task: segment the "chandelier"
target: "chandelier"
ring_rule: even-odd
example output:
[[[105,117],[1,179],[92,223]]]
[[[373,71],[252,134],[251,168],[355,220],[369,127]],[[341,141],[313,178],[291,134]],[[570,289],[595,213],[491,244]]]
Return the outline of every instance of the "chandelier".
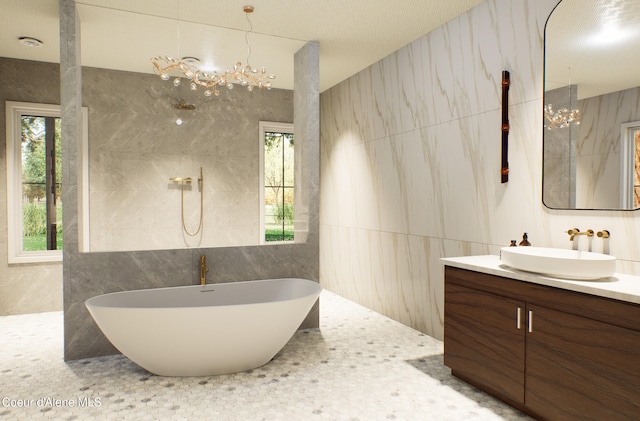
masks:
[[[562,128],[567,127],[573,124],[580,125],[580,111],[577,109],[571,110],[564,108],[558,110],[554,113],[552,104],[549,104],[544,107],[544,116],[550,123],[546,126],[549,131],[555,128]]]
[[[158,56],[151,58],[154,72],[163,80],[167,81],[173,78],[173,86],[179,86],[182,82],[182,78],[187,79],[191,90],[196,90],[200,87],[205,88],[204,95],[208,97],[212,95],[220,96],[219,87],[225,87],[229,90],[233,89],[235,84],[247,87],[248,91],[252,91],[256,88],[270,90],[272,86],[271,80],[275,79],[275,75],[267,73],[263,66],[260,71],[249,64],[251,49],[248,40],[248,34],[253,31],[249,16],[254,10],[253,6],[244,6],[243,9],[250,28],[245,34],[245,41],[248,51],[246,65],[237,60],[232,69],[227,68],[223,74],[202,72],[197,66],[199,60],[194,57],[184,57],[178,60],[168,56]]]

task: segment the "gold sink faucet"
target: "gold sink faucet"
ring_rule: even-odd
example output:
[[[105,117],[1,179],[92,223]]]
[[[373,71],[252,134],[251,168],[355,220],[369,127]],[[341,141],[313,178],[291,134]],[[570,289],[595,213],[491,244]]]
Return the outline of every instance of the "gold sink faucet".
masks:
[[[586,230],[587,231],[581,232],[578,228],[568,229],[567,233],[570,237],[568,240],[573,241],[575,237],[581,235],[585,235],[589,237],[593,237],[594,233],[594,231],[590,229]]]
[[[206,273],[207,273],[209,269],[206,263],[206,256],[201,254],[200,259],[200,266],[199,264],[200,270],[200,285],[205,285],[206,283]]]

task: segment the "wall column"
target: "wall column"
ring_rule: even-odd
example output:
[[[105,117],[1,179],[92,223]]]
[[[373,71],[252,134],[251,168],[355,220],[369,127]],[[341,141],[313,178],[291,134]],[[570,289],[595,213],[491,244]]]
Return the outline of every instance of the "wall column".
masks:
[[[295,242],[305,242],[309,239],[309,235],[316,235],[319,231],[319,70],[319,42],[311,41],[294,54],[294,120],[295,142],[295,224]]]

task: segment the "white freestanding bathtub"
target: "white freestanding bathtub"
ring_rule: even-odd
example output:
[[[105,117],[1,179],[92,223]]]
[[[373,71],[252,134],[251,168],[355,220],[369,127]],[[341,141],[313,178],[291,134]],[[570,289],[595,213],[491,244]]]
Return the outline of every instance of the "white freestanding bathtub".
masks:
[[[88,299],[85,304],[98,326],[115,347],[131,360],[152,373],[163,376],[196,376],[217,375],[249,370],[267,364],[291,338],[312,307],[322,290],[318,283],[303,279],[285,278],[277,279],[128,291],[105,294]]]

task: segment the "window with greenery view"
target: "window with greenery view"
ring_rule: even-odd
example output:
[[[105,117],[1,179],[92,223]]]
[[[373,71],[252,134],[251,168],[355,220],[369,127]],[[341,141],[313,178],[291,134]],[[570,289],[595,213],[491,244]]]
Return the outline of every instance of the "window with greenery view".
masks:
[[[6,114],[7,212],[8,234],[8,263],[32,263],[61,261],[63,244],[62,231],[62,204],[61,200],[62,158],[60,105],[44,104],[5,101]],[[83,125],[86,112],[83,108]]]
[[[633,133],[635,157],[634,162],[634,177],[633,175],[634,203],[633,208],[636,209],[640,208],[640,126],[634,129]]]
[[[22,241],[23,251],[62,250],[61,156],[60,127],[60,117],[29,115],[23,115],[20,120],[20,127],[22,158]]]
[[[621,169],[620,173],[621,177],[620,183],[621,209],[640,209],[640,121],[633,121],[620,124],[620,143]]]
[[[263,169],[264,191],[264,242],[283,241],[294,241],[294,139],[293,128],[289,125],[288,130],[273,130],[269,127],[262,131],[263,135]]]

